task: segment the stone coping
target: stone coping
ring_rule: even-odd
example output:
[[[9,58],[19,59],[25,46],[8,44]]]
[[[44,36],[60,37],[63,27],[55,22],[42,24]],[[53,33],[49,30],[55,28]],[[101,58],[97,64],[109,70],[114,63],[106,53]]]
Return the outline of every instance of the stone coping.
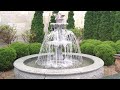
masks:
[[[115,54],[115,56],[119,56],[120,58],[120,54]]]
[[[27,56],[17,59],[14,63],[14,67],[21,71],[30,73],[39,74],[54,75],[52,74],[57,75],[73,74],[84,73],[85,73],[96,70],[102,67],[103,67],[104,63],[103,60],[97,57],[91,55],[83,54],[76,53],[72,53],[72,55],[80,55],[84,57],[88,58],[94,61],[94,63],[90,65],[83,67],[79,68],[67,69],[41,69],[43,68],[39,69],[41,68],[36,68],[25,65],[24,62],[25,61],[28,59],[33,58],[39,56],[39,54],[36,54]]]
[[[114,57],[115,59],[120,60],[120,54],[115,54]]]

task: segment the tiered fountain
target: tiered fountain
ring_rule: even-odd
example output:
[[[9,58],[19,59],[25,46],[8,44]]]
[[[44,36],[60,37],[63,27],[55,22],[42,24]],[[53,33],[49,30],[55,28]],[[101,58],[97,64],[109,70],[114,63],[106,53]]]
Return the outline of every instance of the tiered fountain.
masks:
[[[40,51],[40,54],[44,53],[48,53],[49,54],[45,56],[47,57],[42,58],[44,57],[38,56],[38,60],[35,62],[39,65],[44,66],[47,68],[62,68],[74,66],[72,65],[76,63],[75,61],[77,60],[73,59],[72,55],[73,51],[75,53],[80,53],[79,47],[77,43],[76,38],[73,32],[66,30],[65,28],[67,24],[68,23],[64,23],[64,19],[63,15],[61,15],[59,14],[56,18],[56,23],[51,23],[51,28],[52,26],[53,31],[51,31],[51,33],[46,36],[45,37],[45,38]],[[82,62],[82,57],[80,56],[76,58],[79,58],[79,63]]]
[[[69,30],[66,29],[67,22],[66,24],[64,21],[64,15],[62,15],[59,13],[56,17],[56,23],[51,23],[51,27],[52,31],[47,35],[45,37],[41,47],[40,52],[39,54],[32,55],[20,58],[14,62],[14,67],[15,77],[21,79],[84,79],[99,78],[103,77],[104,72],[103,67],[104,63],[100,58],[93,56],[85,54],[81,54],[79,47],[79,45],[73,32]]]

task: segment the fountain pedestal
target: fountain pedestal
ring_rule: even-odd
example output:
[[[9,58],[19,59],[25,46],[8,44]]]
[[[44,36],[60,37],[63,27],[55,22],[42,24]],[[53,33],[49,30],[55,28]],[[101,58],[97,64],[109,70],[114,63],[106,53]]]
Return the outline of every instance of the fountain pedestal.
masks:
[[[84,57],[89,58],[88,61],[89,63],[89,59],[93,61],[94,63],[91,64],[83,67],[74,68],[64,69],[56,69],[58,68],[54,69],[56,68],[53,69],[37,68],[30,66],[29,66],[24,63],[28,62],[30,62],[28,61],[32,58],[38,57],[40,55],[38,54],[32,55],[20,58],[14,62],[14,65],[15,69],[14,67],[15,78],[18,79],[95,79],[102,78],[104,75],[104,66],[103,68],[104,63],[100,58],[93,56],[85,54],[78,54],[74,53],[72,54],[78,56],[80,55]]]

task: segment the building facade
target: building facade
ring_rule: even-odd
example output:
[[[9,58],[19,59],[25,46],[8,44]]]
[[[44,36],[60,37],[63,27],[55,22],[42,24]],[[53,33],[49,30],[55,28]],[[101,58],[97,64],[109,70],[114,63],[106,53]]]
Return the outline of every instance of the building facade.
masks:
[[[4,24],[8,25],[13,26],[15,27],[17,31],[18,41],[23,41],[22,36],[21,38],[21,34],[25,32],[26,30],[30,30],[31,26],[31,23],[34,16],[35,11],[0,11],[0,25]],[[86,12],[87,11],[74,11],[74,17],[75,23],[75,27],[83,28],[84,26],[84,16]],[[52,11],[44,11],[43,15],[44,31],[47,32],[48,30],[49,23],[51,15],[52,15]],[[68,15],[68,11],[61,11],[59,12],[65,15],[65,18],[67,22]]]

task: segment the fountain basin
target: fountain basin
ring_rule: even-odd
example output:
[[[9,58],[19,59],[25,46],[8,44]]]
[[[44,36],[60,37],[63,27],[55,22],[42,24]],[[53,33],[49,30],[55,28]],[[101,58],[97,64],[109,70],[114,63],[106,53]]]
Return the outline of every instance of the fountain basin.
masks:
[[[72,54],[72,55],[81,56],[89,59],[92,60],[93,63],[90,64],[82,67],[61,69],[54,69],[42,68],[38,68],[26,65],[25,62],[28,60],[39,56],[39,54],[31,55],[27,56],[17,59],[14,63],[14,68],[15,78],[18,79],[95,79],[102,78],[104,75],[104,70],[103,66],[104,64],[103,60],[100,59],[100,58],[93,56],[85,54],[73,53]],[[84,62],[84,59],[83,60]]]

